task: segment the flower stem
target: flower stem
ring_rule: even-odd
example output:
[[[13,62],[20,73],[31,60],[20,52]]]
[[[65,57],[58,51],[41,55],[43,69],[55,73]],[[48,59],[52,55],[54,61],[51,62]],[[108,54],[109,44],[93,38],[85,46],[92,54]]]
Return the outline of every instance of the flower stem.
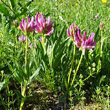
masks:
[[[82,81],[85,81],[91,77],[94,73],[89,73],[91,74]]]
[[[45,36],[43,34],[42,40],[42,44],[44,51],[44,55],[46,53],[45,46]]]
[[[71,63],[71,67],[68,74],[68,86],[69,84],[71,74],[74,61],[75,57],[75,43],[74,45],[73,58]]]
[[[8,108],[10,108],[10,97],[8,95]],[[9,87],[7,85],[7,93],[9,93]]]
[[[27,44],[28,46],[27,41],[27,34],[26,36],[26,40],[25,53],[25,74],[27,74],[27,68],[26,70],[27,64]]]
[[[83,56],[83,51],[82,54],[80,58],[80,61],[79,62],[76,70],[73,78],[71,83],[71,87],[74,83],[74,81],[76,77],[77,73],[79,69],[79,67],[81,63]]]
[[[23,86],[22,93],[21,93],[23,97],[21,100],[20,110],[22,110],[24,103],[25,94],[26,88],[26,80],[24,80],[24,85]]]
[[[22,110],[24,103],[25,94],[26,88],[26,80],[24,78],[24,85],[22,81],[21,86],[21,93],[23,97],[21,100],[20,109],[21,110]],[[27,48],[28,44],[27,37],[27,33],[26,35],[26,39],[25,52],[25,74],[27,74]]]
[[[101,29],[101,57],[102,55],[103,51],[102,53],[103,43],[103,31]]]

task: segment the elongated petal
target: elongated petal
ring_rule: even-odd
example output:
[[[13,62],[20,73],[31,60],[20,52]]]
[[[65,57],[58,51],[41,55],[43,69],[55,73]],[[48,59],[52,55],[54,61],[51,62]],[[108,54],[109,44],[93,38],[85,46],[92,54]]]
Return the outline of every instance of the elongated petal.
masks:
[[[51,20],[50,17],[48,17],[46,23],[48,26]]]
[[[87,31],[85,31],[83,36],[83,40],[85,43],[86,39]]]
[[[54,30],[52,29],[51,31],[44,35],[48,36],[52,34]]]
[[[74,37],[73,33],[73,29],[71,32],[71,37]]]
[[[24,30],[22,24],[22,22],[20,22],[20,28],[23,32]]]
[[[88,43],[89,42],[93,41],[93,39],[95,35],[94,31],[88,39]]]
[[[37,25],[36,30],[36,32],[39,33],[41,33],[41,31]]]
[[[80,39],[82,39],[81,32],[80,28],[79,30],[78,28],[77,35],[78,35]]]
[[[70,33],[69,29],[67,29],[67,33],[70,38]]]
[[[75,35],[75,40],[80,43],[81,43],[81,41],[77,35]]]
[[[73,28],[73,22],[70,26],[71,31]]]
[[[54,22],[53,20],[51,23],[51,24],[48,25],[48,28],[51,28]]]
[[[27,21],[29,24],[30,20],[29,15],[27,18]]]

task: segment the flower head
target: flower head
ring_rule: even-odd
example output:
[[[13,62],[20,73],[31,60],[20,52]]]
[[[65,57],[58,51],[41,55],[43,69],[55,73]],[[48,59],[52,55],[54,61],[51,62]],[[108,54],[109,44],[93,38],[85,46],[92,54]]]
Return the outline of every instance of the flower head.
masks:
[[[27,19],[27,23],[24,17],[21,23],[20,21],[20,29],[24,32],[28,33],[33,31],[36,27],[36,25],[34,23],[34,17],[31,18],[31,21],[28,15]]]
[[[107,3],[107,0],[102,0],[103,3]]]
[[[97,16],[96,14],[95,18],[99,18],[98,14]]]
[[[53,20],[50,24],[50,22],[51,20],[49,16],[47,19],[42,16],[44,15],[40,14],[40,13],[39,11],[35,17],[35,24],[37,25],[36,30],[37,33],[44,34],[46,36],[48,36],[52,34],[54,30],[53,31],[52,26],[54,22]]]
[[[70,29],[71,30],[67,29],[67,33],[68,35],[72,40],[73,41],[74,41],[74,37],[78,29],[78,26],[74,26],[73,23],[70,25]]]
[[[19,40],[22,44],[23,41],[23,44],[26,40],[26,38],[23,34],[22,36],[19,36]]]
[[[75,40],[74,44],[81,50],[82,50],[84,56],[85,52],[86,48],[87,49],[92,51],[92,47],[93,49],[96,45],[96,41],[93,41],[93,39],[95,35],[94,31],[88,39],[86,38],[87,34],[86,30],[83,35],[84,36],[81,36],[81,32],[80,29],[78,29],[77,34],[75,36]]]

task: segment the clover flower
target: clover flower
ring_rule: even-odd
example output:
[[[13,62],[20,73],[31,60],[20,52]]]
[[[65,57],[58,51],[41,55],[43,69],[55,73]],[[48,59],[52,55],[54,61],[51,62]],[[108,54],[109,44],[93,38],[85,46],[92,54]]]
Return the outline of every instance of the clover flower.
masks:
[[[36,25],[34,23],[34,17],[31,18],[31,21],[28,15],[27,19],[27,23],[24,17],[21,23],[20,21],[20,29],[24,32],[28,33],[33,31],[36,27]]]
[[[78,26],[74,26],[73,23],[70,25],[70,29],[71,30],[67,29],[67,33],[68,35],[72,40],[73,41],[74,41],[74,37],[78,29]]]
[[[54,22],[53,20],[50,24],[50,22],[51,20],[49,16],[47,19],[45,18],[44,17],[42,14],[41,15],[39,11],[35,17],[35,24],[37,25],[36,30],[36,32],[42,34],[46,36],[48,36],[52,34],[54,30],[53,31],[52,26]]]
[[[26,37],[23,35],[21,36],[19,36],[19,40],[22,44],[23,43],[26,41]]]
[[[85,52],[86,49],[92,51],[92,47],[93,49],[96,45],[96,41],[93,41],[93,39],[95,35],[94,31],[88,39],[86,38],[87,34],[87,32],[85,31],[82,38],[80,29],[78,29],[77,34],[75,36],[75,40],[74,44],[81,50],[82,50],[84,56]]]

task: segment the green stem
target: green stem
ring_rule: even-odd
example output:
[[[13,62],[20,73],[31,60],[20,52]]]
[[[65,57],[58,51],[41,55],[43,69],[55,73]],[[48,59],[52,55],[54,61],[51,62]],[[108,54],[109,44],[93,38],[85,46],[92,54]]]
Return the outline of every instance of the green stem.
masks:
[[[21,93],[23,97],[21,100],[20,110],[22,110],[24,103],[25,96],[26,86],[26,80],[24,80],[24,85],[23,86],[22,93]]]
[[[80,91],[82,86],[80,84],[79,93]]]
[[[45,46],[45,36],[43,34],[42,39],[42,44],[44,51],[44,55],[46,53]]]
[[[73,50],[74,54],[73,52],[73,58],[71,63],[71,67],[69,72],[68,75],[68,86],[69,84],[71,74],[74,61],[75,57],[75,43],[74,45],[74,52]]]
[[[25,53],[25,74],[27,74],[27,68],[26,70],[27,64],[27,44],[28,46],[27,39],[27,34],[26,36],[26,40]]]
[[[89,73],[91,74],[82,81],[85,81],[91,77],[94,73],[93,74]]]
[[[7,109],[4,102],[2,97],[0,93],[1,104],[4,106],[5,110]]]
[[[21,86],[21,93],[23,97],[21,100],[20,109],[21,110],[22,110],[24,103],[25,96],[26,86],[26,80],[24,80],[24,86],[22,81]],[[27,37],[27,33],[26,35],[26,39],[25,52],[25,74],[27,74],[27,67],[26,69],[27,65],[27,48],[28,44]]]
[[[81,55],[79,63],[75,72],[74,76],[72,80],[71,85],[72,86],[76,77],[77,73],[79,69],[79,67],[81,63],[83,57],[83,53],[82,51],[82,55]]]
[[[14,94],[13,96],[13,90],[12,92],[12,99],[13,109],[15,109],[14,104],[14,96],[13,98]]]
[[[8,108],[10,108],[10,97],[8,95]],[[7,91],[9,94],[9,87],[7,85]]]
[[[102,53],[103,43],[103,31],[101,29],[101,55],[102,57]]]

